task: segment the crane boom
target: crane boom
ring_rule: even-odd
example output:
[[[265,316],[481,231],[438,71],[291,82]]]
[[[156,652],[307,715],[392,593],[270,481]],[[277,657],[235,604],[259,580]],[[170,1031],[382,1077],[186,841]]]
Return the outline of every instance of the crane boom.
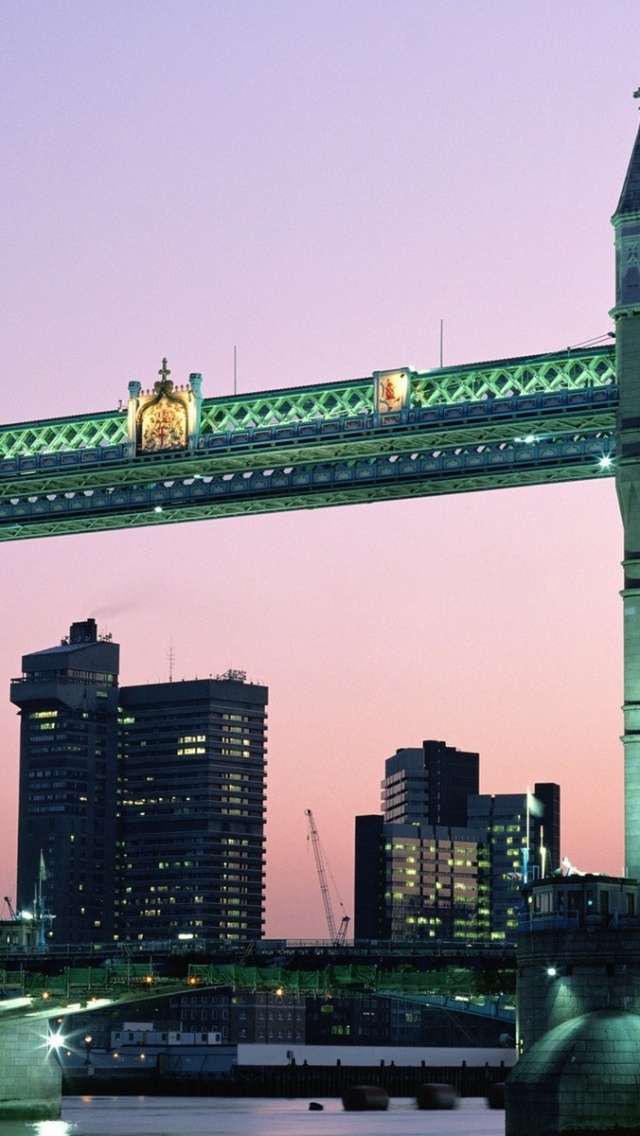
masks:
[[[304,811],[308,819],[311,839],[326,919],[330,937],[333,942],[336,938],[336,932],[335,921],[327,882],[323,855],[318,833],[311,808]]]
[[[304,812],[308,819],[310,834],[315,860],[327,925],[331,940],[334,945],[341,945],[345,942],[349,921],[349,916],[343,914],[339,930],[336,931],[335,919],[329,889],[327,882],[324,857],[320,840],[311,808]]]

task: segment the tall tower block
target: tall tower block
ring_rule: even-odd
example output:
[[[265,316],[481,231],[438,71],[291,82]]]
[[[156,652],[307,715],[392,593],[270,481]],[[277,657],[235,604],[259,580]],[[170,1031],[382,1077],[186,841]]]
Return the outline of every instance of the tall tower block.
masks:
[[[616,366],[619,389],[619,406],[617,428],[617,462],[616,483],[624,530],[624,585],[622,593],[624,617],[624,730],[625,862],[627,875],[640,879],[640,129],[636,138],[620,200],[612,220],[615,230],[616,260],[616,304],[611,314],[616,322]]]

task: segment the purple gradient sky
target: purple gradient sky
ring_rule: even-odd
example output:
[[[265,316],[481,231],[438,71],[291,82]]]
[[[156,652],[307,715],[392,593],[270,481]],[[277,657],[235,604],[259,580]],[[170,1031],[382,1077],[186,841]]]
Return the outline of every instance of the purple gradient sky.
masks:
[[[200,370],[206,397],[232,391],[233,345],[237,345],[239,391],[353,378],[396,365],[437,366],[440,318],[445,320],[445,363],[453,364],[559,349],[608,332],[613,301],[613,233],[610,225],[636,132],[640,11],[636,0],[417,2],[207,1],[117,3],[3,0],[2,15],[2,200],[3,422],[115,407],[133,378],[150,385],[165,354],[177,382]],[[235,665],[270,687],[267,934],[308,938],[327,933],[303,810],[311,806],[346,909],[352,911],[353,817],[377,809],[384,759],[398,748],[434,737],[481,753],[481,790],[517,793],[536,780],[558,780],[563,790],[563,851],[583,869],[619,872],[622,864],[621,526],[610,480],[1,545],[4,589],[0,666],[3,791],[0,798],[0,893],[15,896],[18,723],[7,693],[24,652],[55,644],[73,621],[93,615],[121,644],[123,682],[166,680],[172,641],[175,677],[205,676]]]

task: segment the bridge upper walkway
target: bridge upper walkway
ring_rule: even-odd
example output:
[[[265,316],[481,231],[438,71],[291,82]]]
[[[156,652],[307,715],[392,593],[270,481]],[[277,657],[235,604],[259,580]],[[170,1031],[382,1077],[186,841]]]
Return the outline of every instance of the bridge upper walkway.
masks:
[[[200,376],[192,375],[190,389],[159,385],[140,399],[139,384],[130,384],[129,404],[110,412],[0,426],[0,540],[5,540],[282,510],[606,476],[614,472],[616,411],[618,403],[613,347],[593,347],[423,372],[407,368],[380,372],[357,380],[206,399],[200,399]],[[182,441],[177,441],[164,420],[150,444],[140,432],[144,411],[165,407],[173,413],[181,397],[190,423]]]

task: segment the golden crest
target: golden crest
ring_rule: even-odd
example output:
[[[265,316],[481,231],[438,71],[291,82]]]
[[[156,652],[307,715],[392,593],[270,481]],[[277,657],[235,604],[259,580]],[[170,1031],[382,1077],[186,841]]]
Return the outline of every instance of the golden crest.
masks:
[[[374,377],[375,382],[374,391],[375,406],[378,413],[383,414],[400,411],[408,407],[409,385],[407,370],[397,370],[393,371],[375,372]]]
[[[189,392],[184,390],[175,390],[173,382],[168,378],[167,360],[163,358],[162,367],[159,372],[160,380],[155,383],[152,391],[144,393],[138,400],[136,438],[138,453],[154,453],[187,448],[189,439]]]

